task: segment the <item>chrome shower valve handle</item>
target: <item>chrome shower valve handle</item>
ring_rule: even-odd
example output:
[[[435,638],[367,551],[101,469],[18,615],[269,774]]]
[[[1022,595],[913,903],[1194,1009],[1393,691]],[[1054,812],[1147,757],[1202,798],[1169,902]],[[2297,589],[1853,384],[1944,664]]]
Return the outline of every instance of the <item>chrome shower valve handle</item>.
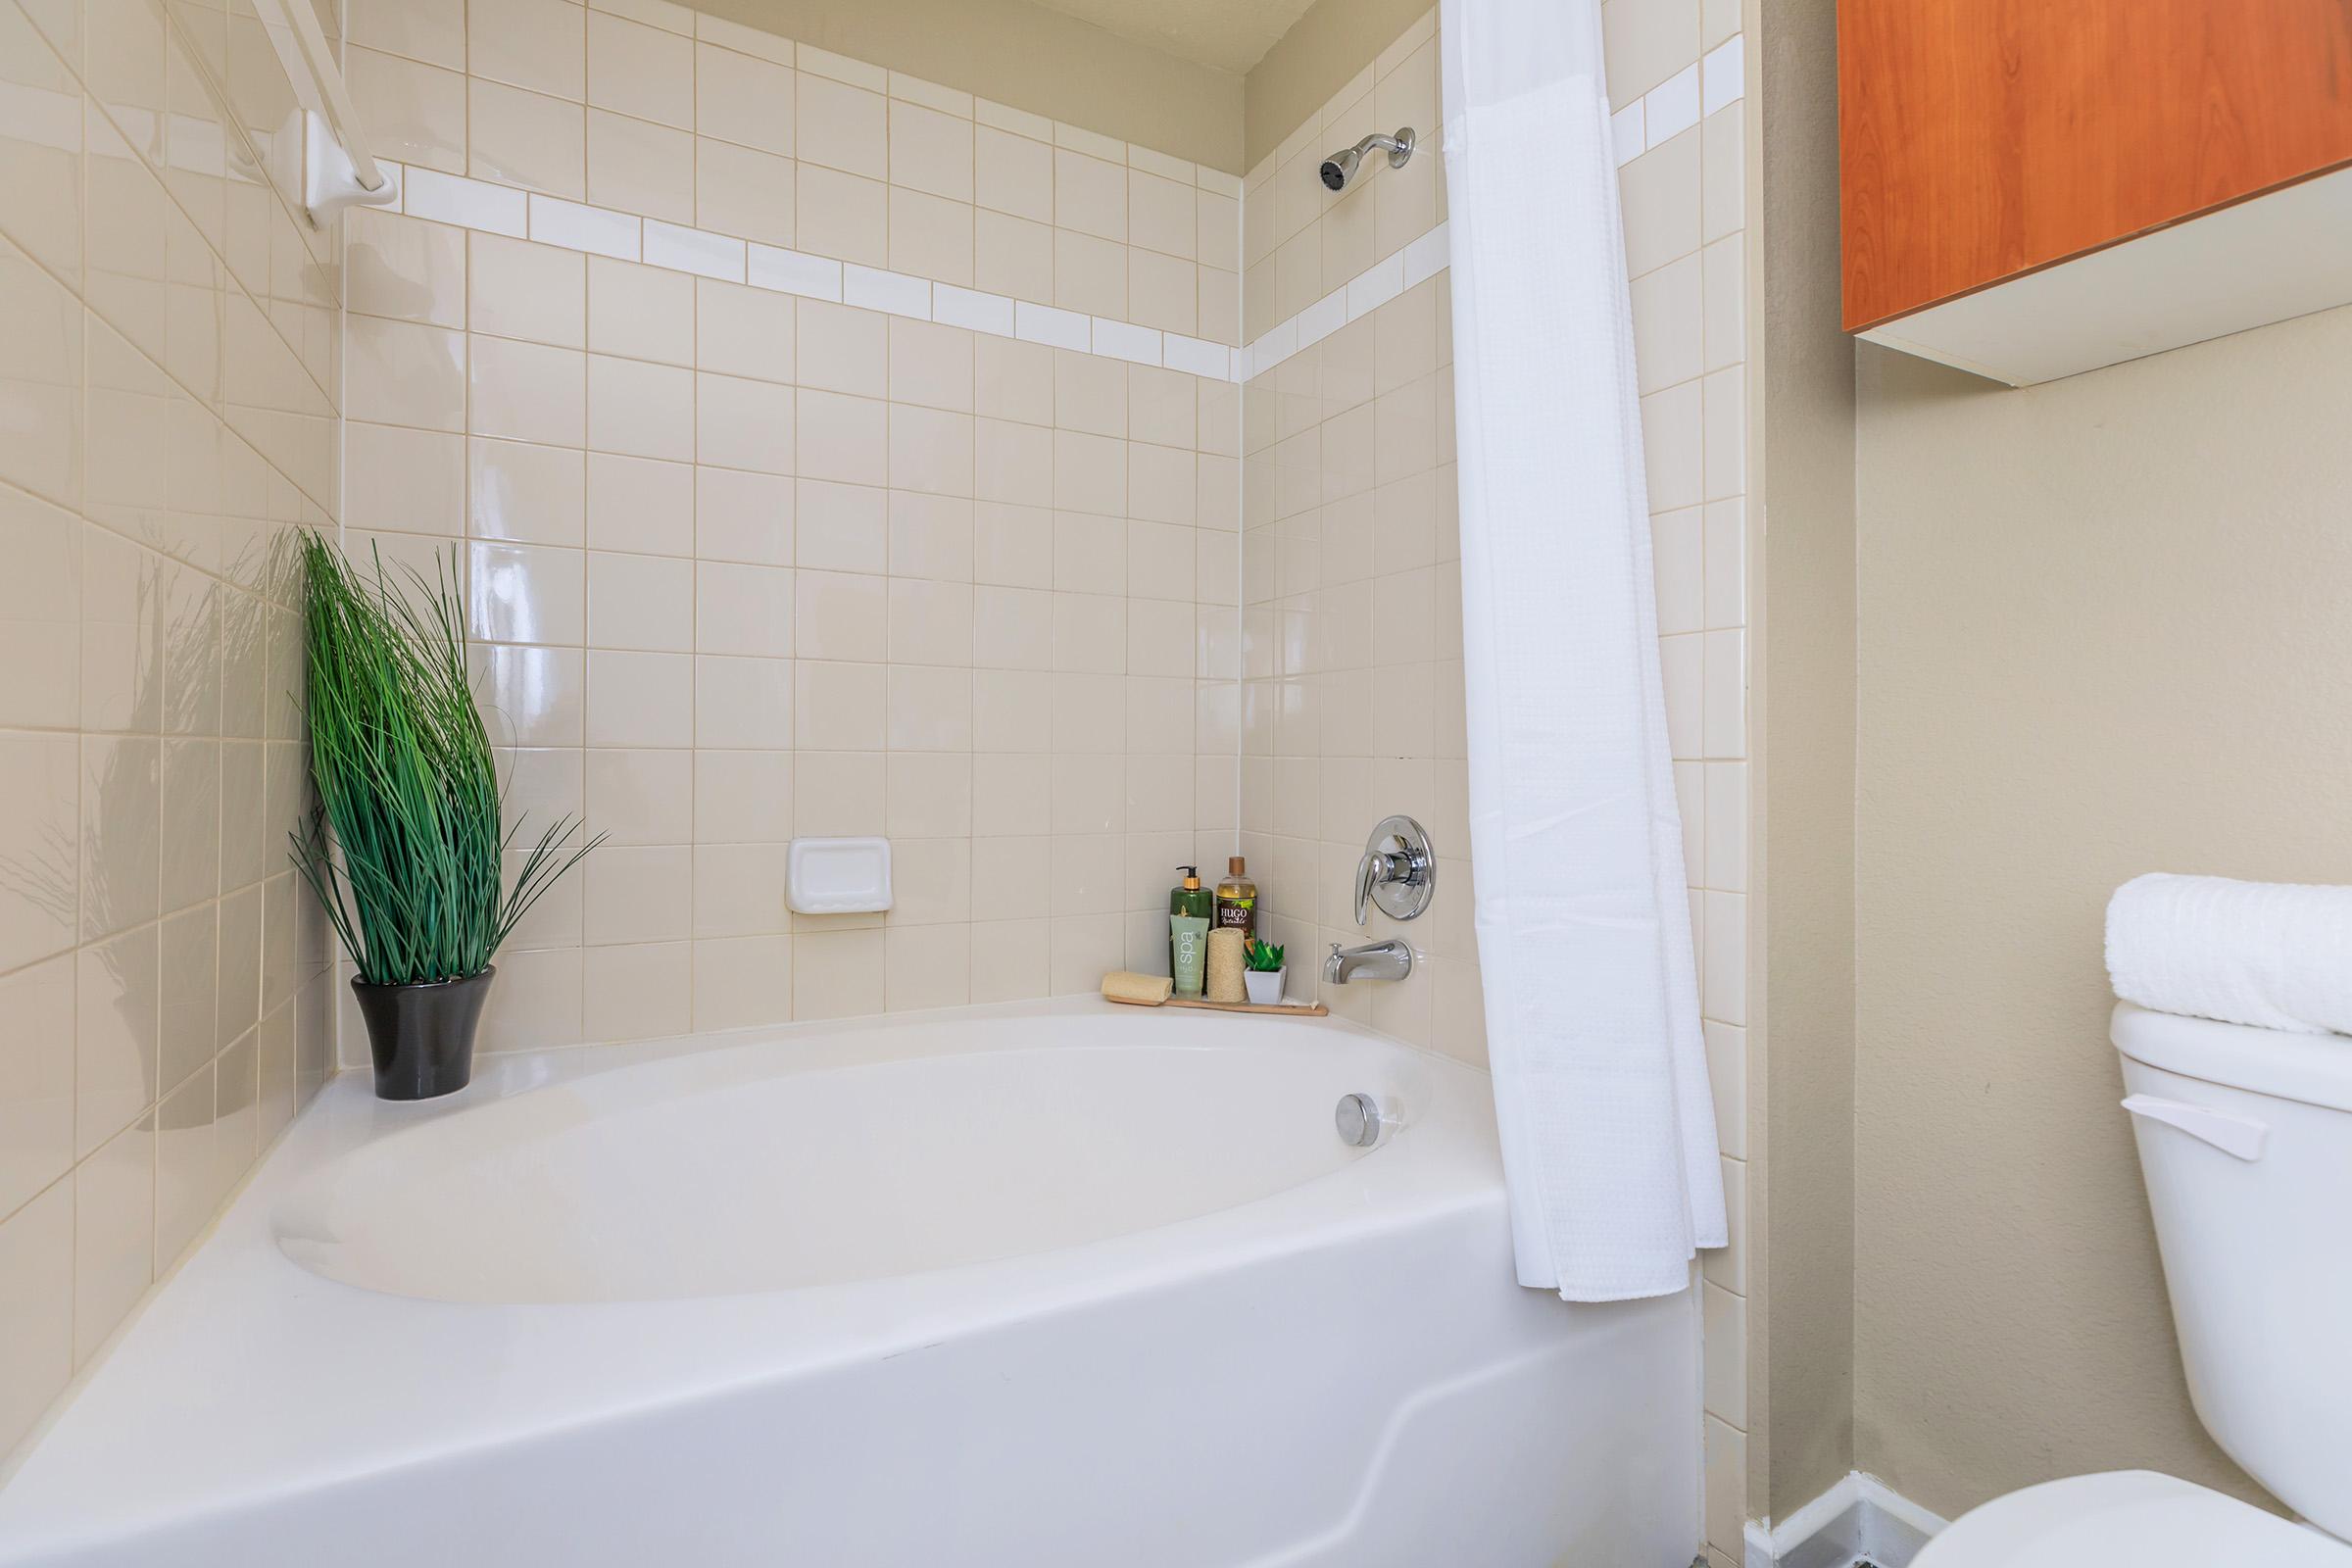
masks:
[[[1375,905],[1393,919],[1410,920],[1425,912],[1434,895],[1435,856],[1426,831],[1411,817],[1399,814],[1384,818],[1371,833],[1357,870],[1353,904],[1354,919],[1359,926],[1366,924],[1368,905]]]

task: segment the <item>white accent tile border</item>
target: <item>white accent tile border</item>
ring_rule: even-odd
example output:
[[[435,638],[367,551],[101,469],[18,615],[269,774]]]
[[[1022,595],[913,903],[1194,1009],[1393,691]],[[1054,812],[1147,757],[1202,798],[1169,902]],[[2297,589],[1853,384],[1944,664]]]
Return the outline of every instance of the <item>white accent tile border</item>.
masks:
[[[1699,68],[1695,62],[1644,95],[1644,122],[1648,145],[1657,146],[1696,124],[1700,117]]]
[[[1616,166],[1621,168],[1646,150],[1643,100],[1637,99],[1611,115],[1611,126],[1613,155]]]
[[[1236,368],[1233,379],[1247,382],[1448,267],[1448,224],[1442,222],[1283,322],[1271,327],[1246,348],[1233,352]]]
[[[1005,337],[1015,336],[1016,317],[1014,302],[1009,298],[977,291],[951,284],[934,282],[933,287],[933,319],[938,322]]]
[[[1237,379],[1235,372],[1237,351],[1222,345],[1171,332],[1164,335],[1164,363],[1166,368],[1212,379]]]
[[[415,167],[396,165],[403,198],[386,211],[801,296],[821,299],[1226,381],[1246,382],[1446,268],[1447,225],[1442,222],[1240,350],[1179,334],[825,258]],[[1732,51],[1722,74],[1738,71],[1737,38],[1709,57],[1710,63]]]
[[[386,164],[403,185],[402,199],[383,210],[574,250],[956,326],[1227,381],[1243,380],[1243,350],[1176,333],[830,259],[410,166]],[[1326,332],[1399,291],[1383,280],[1395,273],[1404,287],[1419,280],[1412,258],[1423,237],[1309,310]],[[1443,266],[1443,226],[1436,255]]]
[[[1023,340],[1084,353],[1092,351],[1090,318],[1077,313],[1019,300],[1016,304],[1016,336]]]
[[[629,261],[638,260],[642,252],[640,218],[537,194],[529,196],[529,238],[534,241]]]
[[[746,281],[746,241],[656,220],[643,220],[643,262],[648,265],[734,282]]]
[[[1610,119],[1615,163],[1621,168],[1744,96],[1743,33],[1735,33],[1697,62],[1615,112]]]
[[[1447,267],[1449,258],[1448,224],[1441,222],[1407,245],[1401,254],[1403,258],[1402,287],[1408,289]]]
[[[1700,66],[1703,87],[1702,116],[1710,116],[1743,97],[1744,83],[1743,33],[1736,33],[1703,57]]]
[[[845,289],[842,262],[759,243],[750,244],[747,282],[752,286],[840,303]]]
[[[1348,286],[1344,285],[1328,294],[1299,313],[1298,318],[1299,347],[1303,348],[1320,341],[1347,324],[1350,318],[1348,307]]]
[[[1348,284],[1346,292],[1348,317],[1352,320],[1402,293],[1403,251],[1399,250],[1363,272]]]
[[[518,238],[526,237],[528,222],[526,194],[518,189],[452,175],[422,168],[403,166],[400,209],[411,216]]]
[[[1136,363],[1157,366],[1162,363],[1162,334],[1159,330],[1094,317],[1092,330],[1092,353]]]
[[[849,305],[925,320],[931,319],[933,286],[930,280],[855,264],[844,264],[842,302]]]

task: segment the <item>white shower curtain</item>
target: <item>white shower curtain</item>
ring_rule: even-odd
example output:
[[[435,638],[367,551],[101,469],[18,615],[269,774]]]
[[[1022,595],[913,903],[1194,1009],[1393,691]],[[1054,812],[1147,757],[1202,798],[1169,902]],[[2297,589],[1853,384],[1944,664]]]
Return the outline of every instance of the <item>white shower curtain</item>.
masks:
[[[1473,863],[1489,1046],[1520,1283],[1585,1301],[1661,1296],[1687,1288],[1694,1250],[1725,1245],[1726,1221],[1700,1025],[1678,813],[1669,761],[1627,278],[1596,0],[1443,0],[1444,144],[1448,192]]]

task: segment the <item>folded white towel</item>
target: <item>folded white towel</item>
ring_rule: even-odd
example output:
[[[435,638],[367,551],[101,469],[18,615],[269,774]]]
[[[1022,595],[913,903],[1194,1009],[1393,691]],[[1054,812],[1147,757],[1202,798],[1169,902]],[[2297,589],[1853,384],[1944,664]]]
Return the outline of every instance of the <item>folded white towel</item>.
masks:
[[[2352,1034],[2352,887],[2263,883],[2159,873],[2139,876],[2117,890],[2108,906],[2105,947],[2112,987],[2119,998],[2155,1010],[2295,1032]]]

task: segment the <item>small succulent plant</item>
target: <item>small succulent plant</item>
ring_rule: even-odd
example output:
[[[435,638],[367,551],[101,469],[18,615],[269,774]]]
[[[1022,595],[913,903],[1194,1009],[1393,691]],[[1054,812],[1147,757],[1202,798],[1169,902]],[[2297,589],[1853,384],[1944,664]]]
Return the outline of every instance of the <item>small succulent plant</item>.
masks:
[[[1283,971],[1285,962],[1283,946],[1266,944],[1252,940],[1246,949],[1246,960],[1248,969],[1254,972],[1270,973]]]

